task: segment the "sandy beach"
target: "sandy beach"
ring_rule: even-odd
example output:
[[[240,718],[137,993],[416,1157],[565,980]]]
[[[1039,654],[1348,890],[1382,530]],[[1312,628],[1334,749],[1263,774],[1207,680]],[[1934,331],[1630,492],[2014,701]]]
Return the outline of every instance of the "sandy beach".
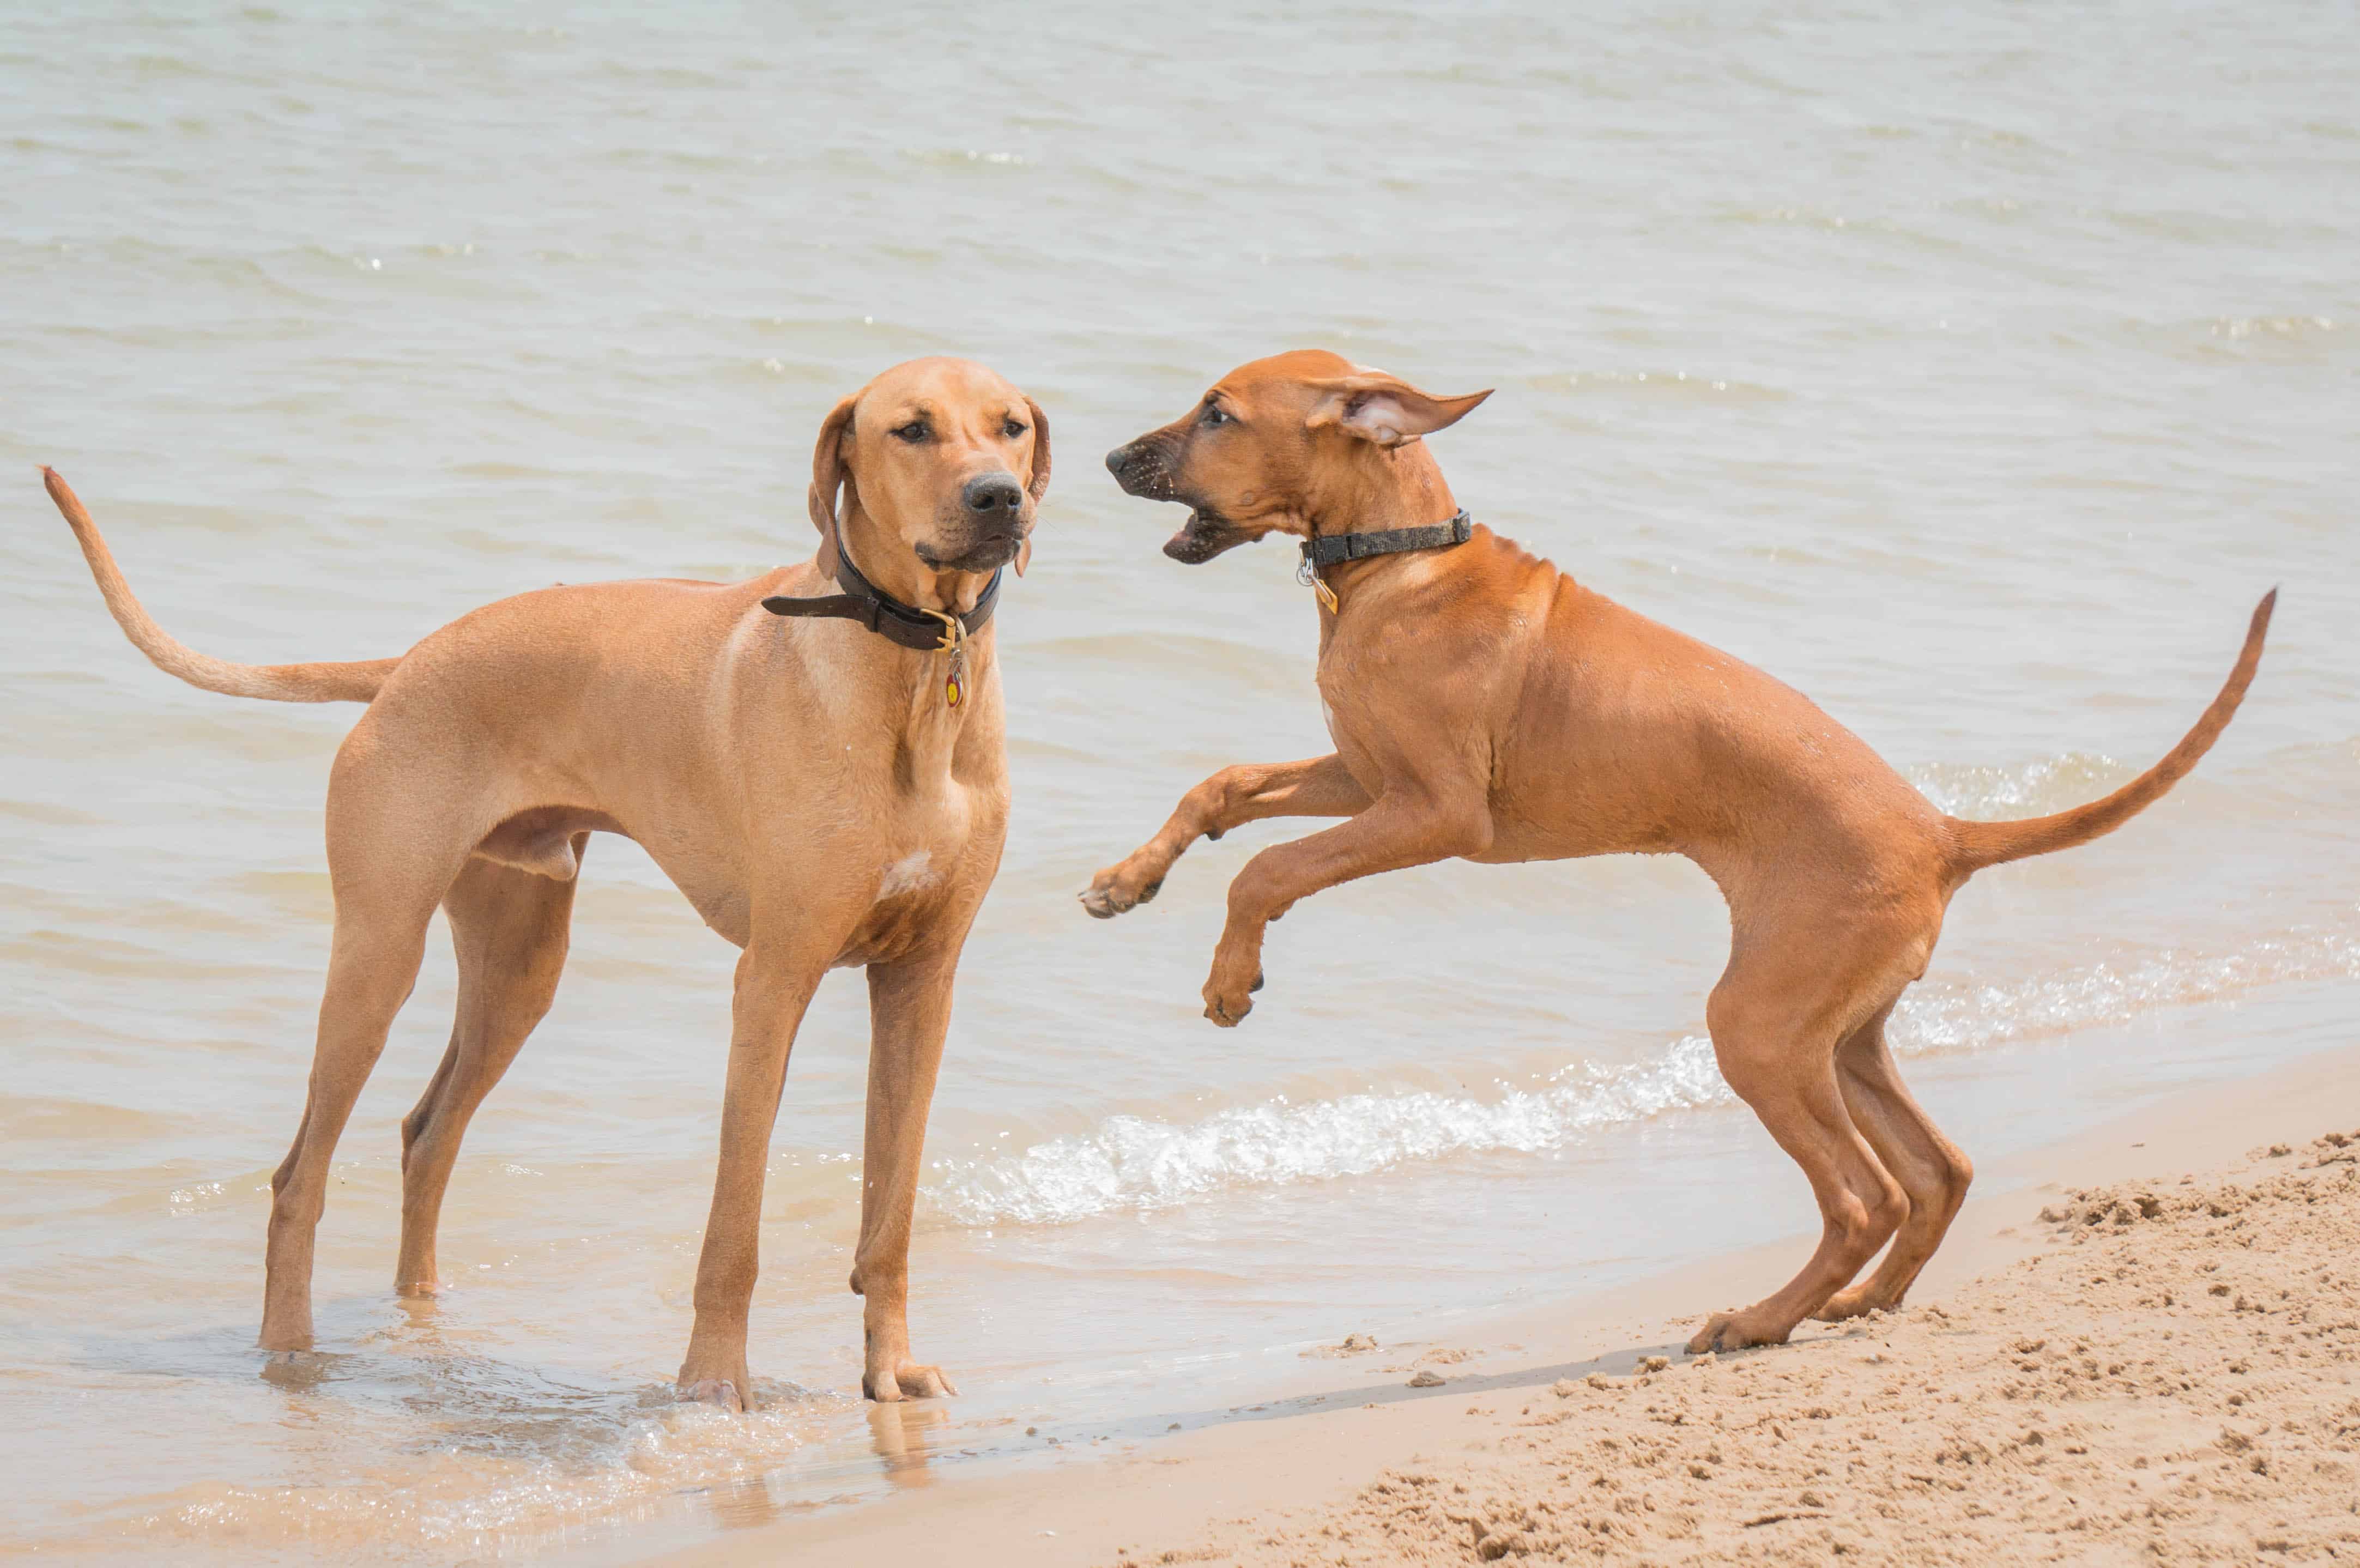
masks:
[[[864,1554],[937,1553],[951,1541],[968,1563],[1437,1563],[1486,1561],[2004,1563],[2346,1561],[2360,1557],[2360,1050],[2315,1056],[2236,1086],[2188,1092],[1990,1171],[1914,1301],[1900,1313],[1807,1329],[1783,1349],[1691,1359],[1678,1346],[1693,1316],[1774,1270],[1786,1247],[1765,1247],[1437,1345],[1338,1345],[1305,1358],[1306,1388],[1175,1438],[1122,1443],[1067,1433],[1046,1466],[918,1484],[886,1503],[777,1520],[663,1560],[708,1566],[835,1560],[857,1539]]]

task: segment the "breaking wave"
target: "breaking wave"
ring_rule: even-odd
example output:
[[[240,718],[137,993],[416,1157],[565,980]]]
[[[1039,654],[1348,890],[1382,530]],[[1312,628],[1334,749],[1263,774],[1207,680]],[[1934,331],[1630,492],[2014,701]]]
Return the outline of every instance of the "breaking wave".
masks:
[[[1351,1177],[1471,1153],[1539,1153],[1566,1146],[1590,1129],[1732,1101],[1705,1037],[1685,1034],[1644,1061],[1615,1068],[1571,1063],[1535,1089],[1509,1089],[1494,1099],[1420,1090],[1368,1092],[1298,1104],[1284,1096],[1184,1122],[1119,1114],[1086,1135],[1053,1138],[1005,1156],[938,1161],[927,1195],[939,1211],[964,1224],[1066,1223],[1116,1211],[1165,1208],[1224,1190]],[[1896,1010],[1887,1036],[1896,1052],[1911,1057],[1970,1051],[2127,1021],[2156,1009],[2212,1001],[2275,983],[2360,976],[2360,938],[2348,932],[2305,931],[2210,957],[2167,952],[2125,964],[2104,963],[2011,985],[1936,984],[1917,987]]]
[[[1188,1125],[1121,1115],[1110,1117],[1090,1135],[1051,1139],[1012,1155],[969,1162],[942,1161],[946,1177],[931,1193],[939,1206],[966,1223],[1073,1221],[1114,1210],[1161,1208],[1235,1185],[1272,1185],[1370,1173],[1406,1163],[1493,1150],[1535,1152],[1558,1146],[1583,1129],[1728,1098],[1705,1038],[1690,1035],[1654,1060],[1611,1072],[1585,1066],[1565,1068],[1544,1087],[1488,1101],[1426,1091],[1363,1093],[1297,1105],[1284,1097],[1224,1110]]]

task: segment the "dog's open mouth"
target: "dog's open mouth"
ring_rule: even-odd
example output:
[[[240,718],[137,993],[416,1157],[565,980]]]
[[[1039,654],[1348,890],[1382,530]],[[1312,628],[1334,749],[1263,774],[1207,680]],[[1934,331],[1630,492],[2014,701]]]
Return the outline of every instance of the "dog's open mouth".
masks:
[[[1187,564],[1200,564],[1245,541],[1245,536],[1217,513],[1202,507],[1192,509],[1184,526],[1164,545],[1164,552],[1173,560]]]

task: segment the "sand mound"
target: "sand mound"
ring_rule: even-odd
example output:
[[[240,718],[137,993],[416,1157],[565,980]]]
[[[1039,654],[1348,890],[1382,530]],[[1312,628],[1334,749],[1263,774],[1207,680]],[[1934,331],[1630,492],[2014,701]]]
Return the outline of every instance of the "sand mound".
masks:
[[[2242,1182],[2083,1190],[2041,1213],[2058,1245],[1936,1305],[1830,1329],[1784,1348],[1480,1400],[1499,1426],[1468,1451],[1395,1470],[1335,1505],[1239,1523],[1173,1552],[1131,1552],[1125,1563],[1219,1561],[1251,1564],[1457,1563],[1480,1561],[1819,1563],[2230,1563],[2360,1560],[2360,1132],[2267,1149],[2262,1172]]]

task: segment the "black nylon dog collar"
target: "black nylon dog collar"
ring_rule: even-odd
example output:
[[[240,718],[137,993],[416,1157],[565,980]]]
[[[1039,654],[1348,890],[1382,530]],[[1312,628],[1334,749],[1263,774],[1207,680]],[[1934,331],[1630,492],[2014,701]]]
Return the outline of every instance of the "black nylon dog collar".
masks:
[[[1440,524],[1388,530],[1340,534],[1306,539],[1300,546],[1306,569],[1314,572],[1346,561],[1403,551],[1453,547],[1470,539],[1473,523],[1463,508],[1451,518]]]
[[[966,635],[973,635],[990,620],[1002,583],[1005,568],[996,570],[971,610],[956,616],[906,605],[878,590],[854,565],[837,541],[837,582],[847,593],[810,598],[772,595],[761,600],[762,608],[781,616],[854,619],[899,646],[917,650],[936,650],[948,647],[946,621],[956,619]]]

